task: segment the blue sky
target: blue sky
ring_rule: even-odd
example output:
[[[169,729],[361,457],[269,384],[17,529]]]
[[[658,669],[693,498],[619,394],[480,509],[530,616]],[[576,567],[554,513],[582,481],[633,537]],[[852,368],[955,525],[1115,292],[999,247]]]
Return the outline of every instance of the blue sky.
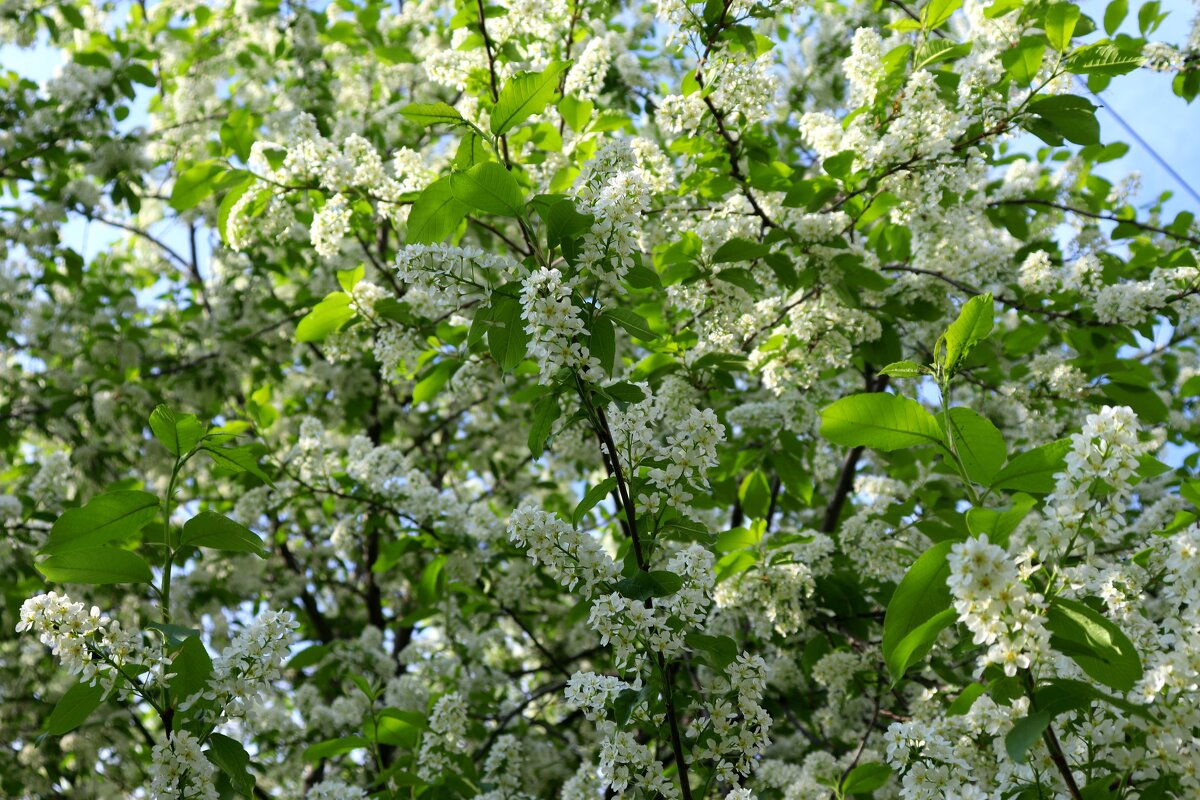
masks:
[[[1176,180],[1157,162],[1149,151],[1132,140],[1110,112],[1115,112],[1131,125],[1155,152],[1173,166],[1176,172],[1195,189],[1200,190],[1200,147],[1196,146],[1200,129],[1200,99],[1189,106],[1171,92],[1171,75],[1141,70],[1115,80],[1099,97],[1101,109],[1098,113],[1104,141],[1126,141],[1131,148],[1124,158],[1099,166],[1097,171],[1115,183],[1131,171],[1141,172],[1143,189],[1136,201],[1143,203],[1168,190],[1175,195],[1166,206],[1171,215],[1185,209],[1200,212],[1200,207]],[[62,58],[56,50],[45,46],[24,50],[8,46],[0,46],[0,64],[41,82],[49,77]],[[67,226],[63,235],[90,258],[122,234],[95,223],[85,227],[85,223],[76,221]],[[1187,38],[1196,9],[1188,0],[1163,0],[1162,9],[1170,14],[1155,36],[1167,41],[1181,42]],[[1095,20],[1102,18],[1107,0],[1085,0],[1078,5]],[[1032,150],[1041,144],[1038,140],[1028,136],[1014,143],[1019,150]],[[1136,35],[1136,6],[1122,29]],[[125,124],[138,124],[145,116],[136,110]],[[177,237],[174,231],[158,230],[169,241]]]

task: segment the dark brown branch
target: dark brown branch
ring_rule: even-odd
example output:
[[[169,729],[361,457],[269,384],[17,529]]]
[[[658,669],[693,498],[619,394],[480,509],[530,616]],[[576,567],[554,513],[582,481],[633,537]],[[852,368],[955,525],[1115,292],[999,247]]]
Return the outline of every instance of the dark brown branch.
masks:
[[[556,671],[565,677],[570,678],[571,674],[553,653],[552,653],[541,643],[533,632],[512,609],[506,606],[501,606],[502,610],[516,623],[532,642],[538,651],[544,655]]]
[[[1170,230],[1133,219],[1122,218],[1112,213],[1096,212],[1071,206],[1061,203],[1033,198],[1023,198],[995,201],[988,204],[993,207],[1004,205],[1037,205],[1052,208],[1076,215],[1098,220],[1128,224],[1142,230],[1163,235],[1195,246],[1200,247],[1200,237],[1177,233]]]
[[[1068,312],[1060,312],[1029,305],[1003,295],[995,295],[994,299],[1001,304],[1017,310],[1046,317],[1052,319],[1065,319],[1084,327],[1108,327],[1098,321],[1081,317],[1078,313]],[[972,287],[956,279],[937,271],[900,264],[889,264],[881,267],[882,271],[901,272],[930,276],[958,289],[966,294],[973,295],[981,294],[980,290]]]
[[[316,632],[320,642],[327,644],[335,639],[332,626],[322,613],[314,596],[304,587],[300,593],[300,600]],[[288,568],[296,575],[306,580],[305,573],[287,546],[285,541],[281,540],[278,545],[279,552]]]

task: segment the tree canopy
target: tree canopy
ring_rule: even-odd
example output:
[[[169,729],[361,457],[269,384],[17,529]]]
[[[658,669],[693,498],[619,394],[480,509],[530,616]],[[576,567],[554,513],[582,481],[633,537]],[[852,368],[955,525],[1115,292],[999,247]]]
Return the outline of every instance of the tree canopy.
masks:
[[[1200,373],[1200,229],[1192,212],[1103,175],[1129,148],[1095,116],[1108,86],[1137,71],[1172,85],[1174,108],[1139,108],[1139,121],[1189,112],[1200,87],[1200,33],[1152,2],[1084,8],[1062,0],[656,0],[382,0],[89,3],[15,0],[0,6],[5,60],[34,45],[63,55],[53,76],[38,83],[12,64],[0,72],[0,553],[0,795],[16,798],[276,798],[885,800],[1156,800],[1200,795],[1200,482],[1195,479]]]

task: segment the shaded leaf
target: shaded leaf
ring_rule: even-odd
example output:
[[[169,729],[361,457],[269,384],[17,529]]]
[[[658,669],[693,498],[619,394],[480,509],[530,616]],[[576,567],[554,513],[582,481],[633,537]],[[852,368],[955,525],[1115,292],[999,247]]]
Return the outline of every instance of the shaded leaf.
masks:
[[[60,516],[51,529],[47,542],[41,553],[58,554],[81,548],[94,548],[116,540],[123,539],[139,530],[152,520],[161,511],[158,498],[144,491],[130,490],[121,490],[98,495],[81,508],[69,509]]]
[[[46,723],[46,730],[49,735],[61,736],[79,727],[99,706],[103,700],[105,692],[102,685],[90,686],[85,683],[79,683],[72,687],[59,699]]]
[[[947,540],[935,544],[919,557],[908,570],[893,594],[885,613],[881,650],[893,683],[899,682],[908,668],[927,653],[940,630],[954,621],[950,592],[946,582],[950,572],[947,557],[954,542]],[[948,619],[945,615],[947,610],[951,615]]]
[[[250,553],[266,558],[267,554],[260,536],[238,522],[213,511],[205,510],[188,520],[184,525],[181,537],[181,546],[201,547],[224,551]]]
[[[90,547],[77,549],[50,557],[35,566],[49,580],[62,583],[75,583],[97,585],[129,583],[149,583],[153,580],[150,568],[142,558],[134,553],[113,547]]]

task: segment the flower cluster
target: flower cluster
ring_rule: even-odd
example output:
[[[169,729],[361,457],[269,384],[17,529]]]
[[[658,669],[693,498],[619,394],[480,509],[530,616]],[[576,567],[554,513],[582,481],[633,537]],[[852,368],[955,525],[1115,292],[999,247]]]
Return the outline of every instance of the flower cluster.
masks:
[[[594,216],[595,220],[584,240],[578,263],[615,286],[634,264],[633,254],[638,250],[638,235],[642,215],[649,206],[649,190],[654,181],[637,164],[633,147],[624,141],[609,141],[588,166],[588,173],[582,178],[578,198],[580,211]]]
[[[1140,425],[1136,414],[1127,406],[1104,406],[1096,413],[1088,415],[1081,431],[1070,436],[1071,448],[1066,457],[1066,470],[1058,475],[1055,490],[1049,500],[1051,525],[1059,530],[1056,540],[1077,538],[1087,527],[1102,541],[1113,541],[1122,537],[1125,514],[1132,500],[1134,477],[1140,465],[1140,459],[1156,449],[1155,443],[1139,441]]]
[[[986,535],[953,544],[948,559],[950,574],[947,580],[959,620],[972,632],[974,645],[988,645],[988,649],[980,658],[980,669],[989,664],[999,664],[1007,675],[1012,676],[1020,669],[1027,669],[1048,652],[1049,635],[1040,612],[1044,602],[1042,595],[1028,590],[1017,568],[1002,548],[990,543]]]
[[[216,800],[219,796],[216,786],[217,767],[202,754],[200,740],[186,730],[177,731],[168,739],[154,746],[149,770],[150,784],[147,791],[151,800]]]
[[[395,264],[396,277],[406,286],[405,299],[410,306],[429,318],[436,318],[456,310],[464,303],[485,296],[490,284],[501,284],[513,279],[519,271],[519,264],[508,255],[489,253],[477,247],[466,247],[443,244],[412,244],[399,249]]]
[[[589,334],[585,322],[572,299],[572,289],[558,270],[543,267],[529,275],[524,282],[521,293],[521,316],[526,322],[525,329],[530,334],[529,353],[538,361],[542,383],[550,383],[561,369],[566,368],[577,371],[588,381],[595,382],[603,379],[604,373],[599,359],[591,354],[587,345],[579,339]]]
[[[601,744],[598,764],[603,785],[611,789],[618,800],[640,797],[660,797],[670,800],[680,797],[678,786],[666,778],[664,765],[656,758],[650,746],[638,742],[634,731],[611,728]]]
[[[725,429],[711,409],[689,409],[683,417],[669,420],[668,415],[675,413],[669,398],[658,398],[648,393],[646,398],[622,411],[613,411],[610,417],[618,457],[628,474],[644,474],[644,481],[636,494],[638,511],[658,515],[671,508],[686,516],[698,517],[690,503],[695,494],[708,488],[707,472],[718,463],[718,445],[725,440]]]
[[[598,597],[593,603],[588,622],[599,636],[602,644],[612,646],[618,668],[641,667],[645,663],[646,653],[639,645],[656,655],[668,658],[677,657],[685,651],[686,634],[702,625],[709,613],[714,580],[711,554],[695,544],[678,551],[666,565],[666,571],[683,579],[677,591],[648,603],[614,592]]]
[[[108,691],[132,678],[126,670],[134,666],[144,667],[140,685],[132,688],[141,691],[172,676],[164,671],[170,666],[161,651],[145,647],[140,636],[123,628],[119,622],[102,613],[94,605],[88,611],[82,603],[72,601],[69,596],[50,592],[29,598],[22,604],[16,629],[18,633],[28,631],[37,634],[39,641],[50,649],[67,671],[89,685],[101,685]]]
[[[601,675],[593,672],[575,672],[569,680],[564,692],[564,699],[572,706],[581,710],[588,720],[598,721],[604,718],[613,701],[623,692],[630,689],[639,689],[638,681],[632,685],[614,676]]]
[[[772,719],[760,704],[767,686],[767,665],[761,657],[741,653],[728,668],[723,680],[727,685],[726,691],[713,693],[704,708],[704,718],[695,720],[686,733],[695,742],[693,757],[711,761],[718,780],[731,785],[750,775],[755,765],[770,744],[769,732]]]
[[[540,564],[556,579],[572,592],[580,585],[585,595],[592,595],[598,587],[615,581],[620,569],[595,537],[571,527],[554,515],[526,502],[512,513],[508,526],[509,537],[514,544],[529,551],[529,556],[535,565]]]
[[[463,699],[457,692],[442,695],[435,703],[429,718],[430,734],[424,738],[418,756],[418,773],[424,780],[432,782],[438,780],[443,774],[452,769],[450,755],[464,751],[467,746],[466,734],[467,714]]]

